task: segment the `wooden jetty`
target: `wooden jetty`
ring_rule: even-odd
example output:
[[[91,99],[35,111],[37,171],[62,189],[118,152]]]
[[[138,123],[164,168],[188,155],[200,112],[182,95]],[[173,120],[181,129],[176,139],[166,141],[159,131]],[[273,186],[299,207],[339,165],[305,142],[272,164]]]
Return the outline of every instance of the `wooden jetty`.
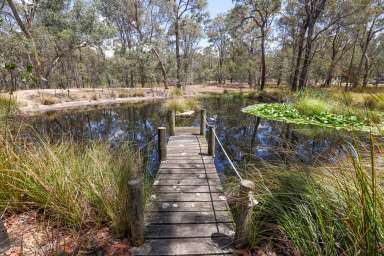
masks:
[[[131,224],[131,244],[138,246],[131,250],[133,255],[189,255],[228,255],[233,254],[233,247],[240,248],[244,246],[247,239],[246,231],[248,215],[252,206],[254,183],[243,179],[230,158],[216,134],[214,127],[209,125],[208,142],[205,138],[206,132],[206,110],[200,110],[200,128],[188,127],[175,127],[175,112],[169,113],[169,141],[166,140],[166,128],[158,127],[158,146],[160,161],[160,167],[154,184],[149,206],[144,215],[142,182],[140,178],[132,178],[128,184],[129,197],[128,211],[130,215],[129,220]],[[214,162],[214,158],[216,141],[239,179],[239,192],[237,196],[237,219],[233,222]]]
[[[145,214],[144,244],[132,250],[133,255],[224,255],[233,254],[231,249],[234,233],[234,225],[214,163],[213,157],[208,155],[208,146],[204,134],[199,128],[185,127],[172,128],[175,135],[170,137],[166,149],[160,150],[162,161],[153,188],[150,205]]]

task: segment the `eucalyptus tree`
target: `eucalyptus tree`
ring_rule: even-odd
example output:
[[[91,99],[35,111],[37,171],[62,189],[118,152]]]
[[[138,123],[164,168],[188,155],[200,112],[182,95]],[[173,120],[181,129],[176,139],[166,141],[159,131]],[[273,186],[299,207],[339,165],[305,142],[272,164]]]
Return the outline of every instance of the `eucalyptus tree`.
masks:
[[[177,87],[181,87],[182,79],[182,59],[181,52],[182,28],[183,28],[182,24],[188,22],[185,20],[193,20],[197,22],[197,23],[201,23],[206,15],[204,11],[207,4],[206,0],[159,0],[158,3],[168,17],[172,24],[171,29],[172,33],[175,37],[176,66],[176,80]],[[183,33],[186,35],[186,32]]]
[[[226,19],[225,15],[220,15],[213,19],[210,20],[206,28],[206,32],[210,43],[216,48],[218,55],[218,66],[217,79],[220,84],[225,80],[224,68],[224,64],[227,53],[228,44],[229,38],[228,27],[227,29]]]
[[[84,0],[75,1],[71,0],[33,0],[29,1],[7,0],[3,7],[6,18],[6,28],[4,25],[2,31],[6,36],[5,40],[10,40],[17,36],[23,44],[19,44],[19,52],[27,51],[26,56],[20,55],[20,59],[15,62],[17,69],[21,69],[20,64],[27,67],[27,71],[33,71],[33,76],[29,76],[28,85],[35,83],[39,86],[52,86],[51,75],[59,63],[64,65],[75,52],[85,47],[98,47],[106,36],[106,28],[103,24],[103,22],[98,20],[95,7],[95,3]],[[73,73],[77,72],[76,67],[68,65]],[[26,76],[21,73],[20,81],[24,81]],[[3,53],[10,59],[8,52]]]
[[[281,2],[280,0],[236,0],[238,7],[239,12],[242,17],[241,23],[247,20],[253,21],[260,30],[261,61],[261,81],[260,88],[262,91],[265,87],[266,79],[266,41],[271,28],[272,23],[279,10],[280,10]]]
[[[360,9],[363,10],[362,15],[363,22],[362,23],[361,35],[359,44],[361,52],[360,57],[356,71],[356,76],[358,78],[353,81],[353,86],[357,87],[363,79],[363,87],[367,86],[367,79],[370,63],[369,65],[370,59],[368,55],[369,48],[380,32],[384,31],[384,0],[371,0],[362,8],[361,8],[363,3],[360,3]],[[363,75],[363,65],[365,64],[364,71]]]

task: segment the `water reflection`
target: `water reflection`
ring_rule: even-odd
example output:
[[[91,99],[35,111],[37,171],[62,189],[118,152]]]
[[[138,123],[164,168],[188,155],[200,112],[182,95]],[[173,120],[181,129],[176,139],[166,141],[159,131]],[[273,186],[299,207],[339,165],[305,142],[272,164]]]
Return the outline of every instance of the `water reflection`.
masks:
[[[202,106],[207,109],[208,117],[217,116],[215,123],[217,134],[231,158],[239,165],[249,161],[256,161],[260,159],[268,161],[297,161],[309,164],[325,161],[331,162],[336,160],[336,157],[345,151],[343,146],[346,138],[345,133],[336,133],[318,132],[315,136],[297,129],[298,127],[282,123],[270,121],[246,114],[240,111],[242,107],[255,103],[254,101],[243,97],[218,97],[202,99]],[[161,102],[147,104],[112,107],[107,109],[78,113],[69,113],[48,118],[35,118],[31,120],[32,127],[40,134],[44,134],[54,141],[71,136],[75,141],[108,140],[113,146],[130,140],[139,148],[145,148],[150,141],[152,146],[145,151],[147,168],[153,174],[157,168],[158,157],[155,145],[157,126],[167,126],[167,115],[161,111]],[[217,147],[215,163],[219,171],[222,172],[230,166],[223,154]],[[199,126],[199,116],[195,115],[191,118],[177,118],[176,126]]]

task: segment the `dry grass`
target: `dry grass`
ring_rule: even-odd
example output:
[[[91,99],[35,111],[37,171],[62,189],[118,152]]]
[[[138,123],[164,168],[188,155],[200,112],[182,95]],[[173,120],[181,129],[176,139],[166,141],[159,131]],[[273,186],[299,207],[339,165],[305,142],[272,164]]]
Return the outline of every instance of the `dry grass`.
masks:
[[[41,104],[46,105],[51,105],[61,103],[61,99],[53,95],[46,93],[39,93],[40,101]]]

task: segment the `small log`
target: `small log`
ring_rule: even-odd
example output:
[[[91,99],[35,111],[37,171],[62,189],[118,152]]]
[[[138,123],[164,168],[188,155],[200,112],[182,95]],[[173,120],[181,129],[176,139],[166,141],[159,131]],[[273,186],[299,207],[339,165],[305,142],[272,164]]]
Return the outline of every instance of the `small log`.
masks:
[[[205,136],[206,134],[206,111],[205,109],[201,109],[200,114],[200,134],[201,136]]]
[[[242,180],[240,184],[239,200],[238,213],[236,217],[235,243],[236,248],[241,248],[245,246],[247,241],[247,231],[246,229],[248,221],[249,209],[249,192],[250,192],[255,189],[255,186],[253,182],[248,180]]]
[[[169,111],[168,115],[168,119],[170,131],[170,136],[175,136],[176,132],[175,127],[176,126],[175,123],[175,117],[176,115],[174,110],[170,111]]]
[[[144,242],[144,194],[143,183],[140,178],[134,178],[128,181],[128,198],[129,200],[128,209],[130,228],[130,239],[133,246],[141,246]]]
[[[2,220],[0,218],[0,254],[2,254],[6,252],[10,247],[10,242],[8,234],[6,229],[4,225]]]
[[[167,150],[166,133],[166,128],[164,127],[159,127],[158,130],[158,145],[159,155],[160,161],[165,161],[167,158]]]
[[[214,132],[215,128],[213,127],[209,127],[208,142],[208,154],[209,156],[213,156],[214,158],[215,154],[215,142],[216,140]]]

